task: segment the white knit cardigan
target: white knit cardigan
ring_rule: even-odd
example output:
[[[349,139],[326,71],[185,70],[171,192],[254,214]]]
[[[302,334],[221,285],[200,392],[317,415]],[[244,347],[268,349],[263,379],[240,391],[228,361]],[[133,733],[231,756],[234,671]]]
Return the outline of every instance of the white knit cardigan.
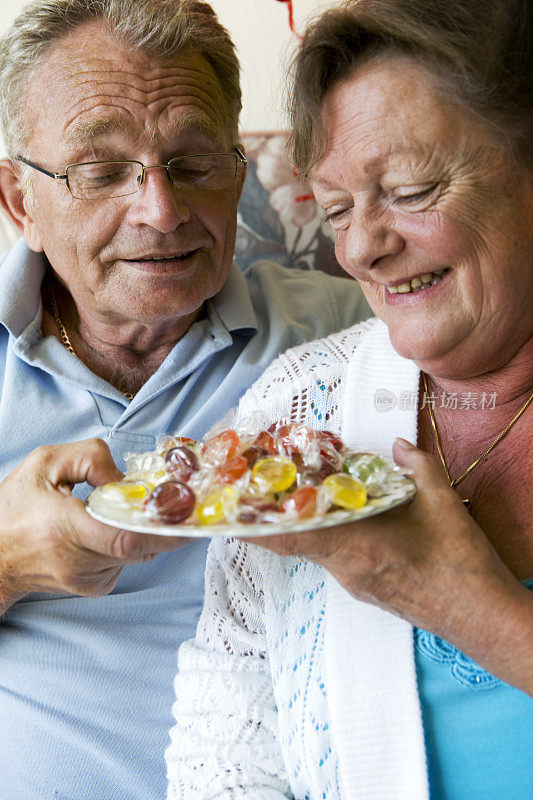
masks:
[[[206,570],[206,598],[196,637],[181,647],[173,711],[176,721],[166,755],[169,781],[168,800],[199,798],[206,800],[281,800],[424,800],[429,796],[420,706],[417,692],[412,628],[407,622],[351,597],[323,568],[301,559],[279,556],[236,540],[212,540]],[[396,435],[416,442],[416,402],[420,372],[414,364],[402,358],[392,349],[385,324],[374,319],[323,340],[295,348],[278,358],[241,400],[238,419],[247,419],[259,410],[267,421],[287,419],[340,433],[348,446],[390,454]]]

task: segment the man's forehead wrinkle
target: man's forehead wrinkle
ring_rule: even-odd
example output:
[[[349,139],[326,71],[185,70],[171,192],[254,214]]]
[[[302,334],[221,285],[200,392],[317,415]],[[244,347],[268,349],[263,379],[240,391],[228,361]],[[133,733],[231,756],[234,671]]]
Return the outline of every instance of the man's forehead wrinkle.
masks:
[[[189,82],[199,87],[205,86],[219,90],[220,86],[216,76],[207,71],[185,67],[157,71],[150,75],[145,72],[141,75],[137,69],[108,69],[90,65],[83,59],[77,69],[75,64],[71,64],[68,69],[68,77],[74,80],[77,86],[94,80],[103,83],[123,84],[128,85],[133,82],[138,82],[141,86],[138,91],[154,91],[150,88],[145,89],[143,85],[150,87],[150,84],[163,85],[163,87],[177,85]],[[66,76],[52,70],[52,75],[57,78],[58,83],[63,84]]]
[[[211,65],[203,57],[194,54],[173,58],[170,63],[160,62],[153,58],[145,58],[141,52],[125,53],[123,59],[115,55],[107,57],[94,53],[80,52],[79,47],[70,47],[68,52],[61,50],[53,51],[39,66],[39,70],[45,79],[55,85],[60,92],[81,87],[92,81],[105,85],[112,85],[125,88],[130,92],[147,94],[174,87],[178,89],[185,84],[190,83],[196,91],[222,95],[222,90],[218,79]]]
[[[67,134],[67,138],[75,138],[96,136],[102,133],[110,133],[117,130],[129,134],[135,133],[140,126],[131,111],[123,106],[117,106],[115,95],[98,95],[92,98],[87,97],[72,106],[70,110],[71,115],[65,122],[64,130],[68,131],[72,125],[76,125],[76,129],[71,134]],[[221,134],[221,120],[213,120],[212,115],[212,107],[210,103],[201,101],[197,98],[185,96],[176,98],[177,102],[164,109],[169,124],[175,134],[196,130],[212,138],[219,138]],[[109,115],[104,117],[94,117],[78,122],[79,117],[102,108],[111,109]],[[157,122],[154,118],[142,121],[146,130],[157,128]],[[191,106],[185,113],[173,114],[174,110],[179,107],[186,107]],[[194,100],[200,107],[192,106]],[[160,98],[161,102],[167,98]]]
[[[137,80],[148,82],[163,80],[171,80],[182,73],[189,73],[196,78],[218,84],[218,78],[210,62],[199,54],[185,51],[169,58],[161,58],[135,49],[119,50],[116,41],[111,40],[107,54],[100,51],[89,52],[77,44],[68,48],[54,49],[43,60],[42,65],[58,75],[61,80],[68,76],[90,72],[98,72],[104,74],[121,73],[133,76]]]
[[[180,94],[175,93],[176,84],[172,84],[172,87],[164,87],[150,94],[146,94],[136,89],[131,92],[131,87],[125,87],[129,90],[124,92],[124,85],[110,84],[103,86],[95,86],[89,78],[82,82],[93,87],[93,94],[84,93],[81,97],[71,91],[71,100],[70,111],[77,114],[90,111],[100,105],[109,105],[118,109],[123,113],[127,111],[126,107],[129,102],[138,103],[144,107],[151,106],[156,110],[157,105],[168,101],[176,100],[169,105],[174,107],[192,105],[191,113],[194,114],[194,103],[200,104],[205,111],[197,112],[199,118],[203,117],[205,112],[207,118],[202,121],[203,126],[210,123],[210,111],[212,115],[214,95],[202,87],[184,80],[180,85]],[[183,93],[183,89],[187,89],[187,93]],[[81,86],[81,81],[77,88]]]
[[[40,95],[44,86],[51,103],[55,97],[64,137],[69,144],[84,144],[113,132],[130,134],[136,140],[141,134],[153,144],[159,137],[177,137],[181,132],[195,131],[217,141],[224,137],[227,126],[223,100],[223,91],[218,78],[210,63],[197,54],[185,54],[168,63],[146,59],[142,53],[122,51],[118,48],[108,55],[90,51],[94,43],[85,35],[79,42],[85,49],[78,46],[54,51],[39,65],[39,80],[34,82],[35,89]]]
[[[137,103],[145,108],[150,107],[153,112],[158,112],[157,106],[171,101],[171,105],[178,107],[199,105],[208,118],[213,116],[213,107],[222,108],[221,95],[217,80],[212,80],[207,86],[205,82],[197,82],[189,76],[183,76],[164,86],[158,86],[151,91],[149,87],[139,87],[126,82],[120,83],[116,81],[117,75],[111,82],[108,75],[105,83],[94,79],[94,75],[80,74],[79,79],[76,75],[74,85],[63,87],[63,96],[70,96],[70,111],[73,119],[75,115],[90,111],[99,104],[116,106],[125,112],[128,103]],[[90,88],[92,93],[83,91]]]
[[[212,101],[216,94],[218,100],[222,99],[217,81],[197,82],[192,77],[186,76],[162,84],[158,80],[156,86],[144,85],[137,85],[126,80],[120,80],[120,76],[116,74],[112,76],[102,73],[104,80],[99,80],[97,74],[80,73],[79,80],[74,76],[75,80],[70,88],[61,82],[63,93],[73,94],[78,90],[82,90],[87,86],[92,86],[94,94],[101,93],[110,96],[110,92],[114,92],[117,97],[121,95],[134,99],[153,97],[155,99],[172,97],[177,90],[189,89],[192,96],[197,95]],[[78,102],[82,102],[92,95],[80,97]]]

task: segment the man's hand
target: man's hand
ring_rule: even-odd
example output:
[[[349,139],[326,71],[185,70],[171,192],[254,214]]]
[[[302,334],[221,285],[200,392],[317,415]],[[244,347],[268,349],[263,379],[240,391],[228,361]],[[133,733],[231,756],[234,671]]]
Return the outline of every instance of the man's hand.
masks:
[[[101,524],[89,516],[82,501],[70,495],[74,484],[86,481],[94,486],[121,479],[122,475],[113,462],[109,449],[102,440],[94,439],[72,444],[38,447],[0,483],[0,613],[31,591],[57,592],[96,597],[109,593],[115,587],[123,565],[151,560],[160,553],[178,548],[187,543],[187,538],[137,534]]]

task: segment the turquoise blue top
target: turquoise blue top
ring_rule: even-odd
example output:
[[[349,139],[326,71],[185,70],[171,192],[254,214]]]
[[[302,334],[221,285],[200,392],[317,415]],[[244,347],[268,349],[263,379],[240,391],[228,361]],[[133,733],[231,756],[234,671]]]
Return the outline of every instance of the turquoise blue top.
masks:
[[[415,629],[415,655],[424,727],[431,800],[531,800],[533,796],[533,699],[524,693],[498,680],[443,640],[422,630]],[[533,590],[532,579],[524,583]]]
[[[16,603],[0,621],[0,798],[12,800],[161,800],[166,793],[164,750],[168,746],[178,645],[194,635],[203,597],[206,541],[198,541],[145,564],[125,567],[114,591],[104,598],[33,594]],[[151,450],[160,436],[173,430],[198,439],[229,409],[279,352],[296,344],[347,326],[367,313],[356,283],[320,273],[288,270],[271,263],[253,266],[244,277],[234,263],[226,285],[206,306],[206,315],[192,326],[130,404],[118,390],[92,372],[53,337],[42,338],[40,288],[46,261],[20,241],[0,262],[0,480],[36,446],[97,436],[107,441],[117,465],[122,466],[124,452]],[[80,485],[76,490],[83,496],[89,487]],[[0,538],[6,535],[0,518]]]

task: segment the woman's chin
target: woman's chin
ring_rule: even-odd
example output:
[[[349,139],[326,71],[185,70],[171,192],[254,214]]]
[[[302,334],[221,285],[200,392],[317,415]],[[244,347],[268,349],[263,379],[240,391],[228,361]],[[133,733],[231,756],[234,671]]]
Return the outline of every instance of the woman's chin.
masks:
[[[405,323],[389,324],[389,334],[392,345],[398,354],[405,358],[413,361],[425,371],[440,370],[449,366],[453,368],[457,355],[457,347],[462,338],[450,330],[440,331],[433,328],[425,330],[423,326],[412,326]]]

